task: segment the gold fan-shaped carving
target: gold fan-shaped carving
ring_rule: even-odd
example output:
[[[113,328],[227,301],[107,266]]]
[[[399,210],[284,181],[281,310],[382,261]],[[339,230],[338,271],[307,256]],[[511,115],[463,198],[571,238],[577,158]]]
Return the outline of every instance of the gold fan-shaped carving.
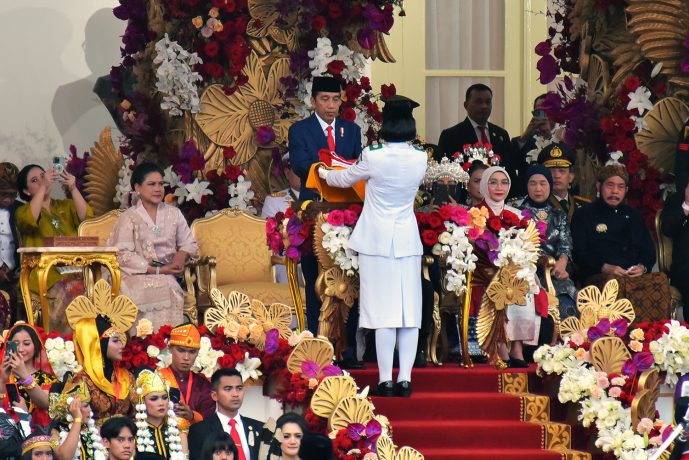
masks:
[[[298,344],[290,355],[287,361],[287,368],[292,373],[302,373],[302,363],[307,360],[314,361],[321,369],[326,366],[332,363],[334,356],[334,350],[332,344],[327,340],[323,338],[305,338]]]
[[[374,417],[373,406],[369,400],[365,398],[361,398],[357,396],[351,396],[342,399],[337,405],[329,420],[329,427],[331,431],[347,428],[350,423],[357,423],[366,424]]]
[[[522,305],[526,304],[526,294],[529,288],[528,284],[525,280],[517,278],[516,274],[517,270],[516,266],[511,264],[499,271],[490,283],[486,291],[486,295],[494,304],[496,310],[504,310],[509,305]]]
[[[325,283],[325,295],[338,298],[344,302],[349,307],[351,307],[358,295],[359,282],[358,277],[351,277],[346,275],[340,267],[335,266],[325,271],[323,279]]]
[[[598,321],[603,318],[607,318],[611,321],[623,318],[632,323],[635,318],[634,308],[628,299],[617,299],[619,288],[618,280],[612,279],[606,283],[602,292],[595,286],[588,286],[579,291],[577,298],[577,308],[581,314],[579,318],[572,316],[565,319],[560,325],[561,335],[563,339],[576,332],[585,333],[588,328],[595,326]]]
[[[361,47],[355,35],[349,42],[349,48],[355,51],[362,53],[365,57],[373,59],[378,59],[382,62],[387,63],[395,63],[396,61],[389,49],[386,43],[384,34],[378,31],[376,34],[376,43],[372,49],[368,50]]]
[[[208,329],[214,332],[217,327],[222,327],[227,328],[232,321],[241,324],[242,320],[250,318],[252,313],[250,299],[246,294],[235,291],[231,292],[227,299],[219,289],[212,289],[210,296],[211,300],[214,306],[205,311],[204,322]]]
[[[294,51],[296,48],[296,41],[299,9],[292,10],[286,17],[280,13],[276,7],[274,0],[248,0],[248,9],[252,19],[247,25],[246,32],[251,37],[260,38],[264,38],[269,36],[278,43],[286,46],[289,51]]]
[[[588,99],[595,102],[600,105],[606,100],[609,94],[610,76],[609,65],[603,58],[593,53],[590,58],[588,80]]]
[[[323,246],[324,233],[321,226],[327,221],[323,213],[320,213],[316,219],[316,223],[314,227],[314,253],[316,256],[321,267],[321,273],[335,266],[335,263]]]
[[[272,329],[277,329],[281,337],[285,339],[289,338],[292,332],[290,327],[292,322],[292,313],[291,308],[287,305],[279,303],[275,303],[267,307],[259,300],[253,299],[251,302],[251,308],[253,315],[266,332]]]
[[[660,387],[662,383],[662,379],[659,373],[658,369],[649,369],[641,373],[639,379],[637,392],[632,402],[631,413],[633,426],[637,426],[639,421],[643,418],[655,419],[656,407],[656,403],[660,394]]]
[[[685,0],[629,0],[626,10],[629,16],[628,29],[635,36],[644,57],[654,62],[662,63],[661,73],[670,76],[669,82],[683,87],[689,87],[689,76],[680,72],[680,64],[684,56],[683,41],[686,37],[689,26],[689,9]]]
[[[109,283],[102,279],[94,284],[92,299],[82,295],[74,299],[69,305],[66,310],[66,316],[71,327],[76,330],[76,326],[79,321],[83,319],[92,319],[100,315],[106,316],[110,321],[111,325],[121,332],[126,333],[132,326],[136,320],[138,312],[138,308],[128,296],[119,295],[112,299],[112,289]]]
[[[406,446],[401,448],[399,452],[395,452],[396,449],[394,444],[388,435],[380,435],[376,444],[376,449],[379,460],[423,460],[424,456],[419,452],[412,448]]]
[[[650,164],[659,170],[674,171],[676,150],[680,131],[684,127],[684,122],[689,116],[689,106],[679,99],[672,97],[666,97],[657,102],[651,110],[645,115],[644,119],[646,126],[634,136],[639,150],[648,156]]]
[[[332,414],[341,400],[347,397],[356,396],[357,387],[352,377],[348,376],[332,376],[326,378],[321,381],[313,395],[311,403],[311,408],[314,413],[320,417],[329,418]]]
[[[99,216],[115,208],[114,198],[119,179],[118,173],[124,164],[124,160],[121,154],[112,141],[111,128],[107,126],[101,133],[99,139],[90,150],[90,157],[87,163],[84,187],[84,191],[89,203],[93,209],[95,216]]]
[[[620,337],[603,337],[596,340],[591,344],[590,353],[593,365],[596,370],[604,372],[607,374],[616,373],[620,373],[625,361],[631,357],[629,350]]]
[[[637,66],[644,61],[639,45],[634,41],[634,37],[626,31],[621,34],[629,39],[628,41],[620,43],[612,50],[613,62],[614,69],[616,69],[611,81],[611,91],[618,91],[624,82]]]

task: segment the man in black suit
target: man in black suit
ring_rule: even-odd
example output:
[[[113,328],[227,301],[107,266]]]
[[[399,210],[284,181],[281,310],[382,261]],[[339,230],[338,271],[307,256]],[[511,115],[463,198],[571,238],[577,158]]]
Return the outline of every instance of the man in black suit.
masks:
[[[473,84],[466,90],[464,106],[468,115],[463,122],[442,131],[438,143],[438,148],[435,158],[438,162],[443,156],[452,158],[455,152],[462,152],[464,144],[473,144],[479,141],[491,144],[495,153],[499,154],[501,158],[500,164],[507,170],[512,182],[509,197],[523,196],[525,192],[525,187],[517,171],[526,169],[522,159],[518,158],[517,154],[513,151],[509,135],[506,130],[487,121],[492,111],[492,90],[484,84]]]
[[[224,431],[230,435],[234,441],[239,453],[238,460],[258,460],[260,441],[259,437],[262,431],[263,423],[250,418],[238,414],[243,402],[244,394],[243,380],[241,374],[235,368],[224,368],[216,371],[211,378],[211,397],[217,404],[216,413],[191,426],[189,431],[188,440],[190,460],[199,460],[204,441],[210,434]]]

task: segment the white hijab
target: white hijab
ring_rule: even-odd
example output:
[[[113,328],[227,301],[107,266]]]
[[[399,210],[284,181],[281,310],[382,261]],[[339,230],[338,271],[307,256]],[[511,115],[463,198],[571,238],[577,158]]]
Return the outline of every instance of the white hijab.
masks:
[[[505,207],[505,200],[496,201],[491,199],[488,190],[488,183],[493,174],[497,172],[502,172],[507,178],[510,183],[505,197],[508,193],[511,186],[511,179],[505,168],[498,166],[492,166],[485,170],[482,176],[479,187],[484,200],[495,215],[499,215]]]

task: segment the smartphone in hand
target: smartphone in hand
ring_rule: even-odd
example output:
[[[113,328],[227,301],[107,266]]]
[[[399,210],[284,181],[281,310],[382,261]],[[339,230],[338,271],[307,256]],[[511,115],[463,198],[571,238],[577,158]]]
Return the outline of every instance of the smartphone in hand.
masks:
[[[169,395],[170,401],[174,404],[179,404],[181,399],[181,393],[179,389],[180,388],[171,387],[169,390]]]
[[[6,343],[6,354],[10,355],[16,353],[17,351],[17,342],[11,340]]]
[[[19,395],[18,389],[16,384],[9,384],[9,382],[6,386],[6,391],[7,395],[10,405],[14,403],[19,403],[20,400]]]
[[[545,111],[541,109],[537,109],[532,111],[532,114],[534,118],[539,118],[544,119],[542,118],[547,118],[547,115]]]

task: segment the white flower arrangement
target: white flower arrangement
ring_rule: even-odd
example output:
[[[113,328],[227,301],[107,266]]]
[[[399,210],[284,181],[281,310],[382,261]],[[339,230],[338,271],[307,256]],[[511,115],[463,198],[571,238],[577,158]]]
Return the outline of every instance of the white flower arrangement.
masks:
[[[72,341],[65,341],[60,337],[55,338],[48,338],[44,345],[47,356],[53,371],[58,379],[62,380],[64,376],[67,372],[77,373],[82,369],[76,358],[74,350],[74,345]]]
[[[578,366],[578,361],[576,357],[575,350],[568,346],[563,344],[558,344],[553,346],[548,345],[544,345],[538,348],[534,353],[533,358],[535,363],[537,363],[539,373],[542,371],[548,374],[555,374],[560,375]]]
[[[597,386],[596,381],[595,370],[580,364],[571,368],[562,375],[558,396],[559,401],[563,403],[570,401],[577,402],[591,395],[593,388]]]
[[[85,424],[82,422],[81,433],[77,445],[73,459],[76,460],[81,460],[81,453],[82,439],[86,441],[86,445],[85,449],[87,453],[87,457],[94,460],[106,460],[108,457],[108,451],[102,443],[102,439],[99,430],[94,421],[92,412],[89,408],[89,417]],[[68,413],[67,418],[68,423],[67,430],[59,430],[59,436],[60,444],[63,444],[72,428],[73,422],[72,416]],[[71,398],[67,401],[71,404]]]
[[[321,225],[321,229],[324,233],[322,245],[337,266],[339,266],[347,276],[353,276],[357,275],[359,270],[358,257],[358,253],[347,246],[348,241],[353,229],[346,225],[335,226],[325,222]]]
[[[255,215],[257,211],[251,202],[255,195],[251,188],[252,183],[242,175],[237,178],[237,182],[229,185],[228,190],[230,196],[229,203],[229,207],[248,212]]]
[[[242,381],[244,382],[249,379],[258,380],[262,373],[259,369],[261,362],[260,358],[250,358],[248,352],[245,352],[245,354],[243,362],[238,362],[235,367],[240,373],[242,377]]]
[[[658,340],[652,341],[649,345],[649,350],[653,355],[656,366],[662,371],[667,373],[665,383],[673,387],[678,382],[678,375],[689,373],[689,329],[683,326],[676,320],[672,320],[669,324],[666,325],[669,331],[661,336]]]
[[[214,371],[217,370],[217,360],[223,356],[224,356],[224,352],[212,348],[210,339],[207,337],[201,337],[199,353],[193,366],[192,367],[192,371],[201,373],[210,379]]]
[[[473,246],[468,238],[467,227],[460,226],[450,221],[445,221],[444,223],[447,230],[438,236],[438,242],[432,249],[433,255],[446,256],[447,269],[445,280],[445,289],[459,296],[467,290],[466,277],[467,272],[473,272],[476,268],[477,257],[473,252]]]
[[[164,37],[156,43],[155,48],[157,54],[152,63],[158,64],[156,71],[156,88],[163,96],[160,109],[167,110],[173,116],[182,116],[186,109],[196,114],[200,109],[200,100],[198,94],[197,83],[202,81],[201,75],[192,70],[193,66],[203,62],[196,53],[190,53],[180,46],[176,41],[171,41],[167,33]]]
[[[130,182],[134,161],[130,158],[124,158],[124,163],[118,172],[118,184],[115,188],[115,194],[113,201],[118,204],[120,208],[125,209],[129,207],[129,198],[132,192]]]
[[[499,243],[498,255],[495,264],[498,268],[512,263],[518,267],[516,278],[524,280],[529,283],[531,293],[538,293],[538,287],[536,283],[536,278],[537,265],[539,254],[539,245],[532,242],[528,239],[526,229],[514,228],[507,229],[500,229],[498,237]]]

